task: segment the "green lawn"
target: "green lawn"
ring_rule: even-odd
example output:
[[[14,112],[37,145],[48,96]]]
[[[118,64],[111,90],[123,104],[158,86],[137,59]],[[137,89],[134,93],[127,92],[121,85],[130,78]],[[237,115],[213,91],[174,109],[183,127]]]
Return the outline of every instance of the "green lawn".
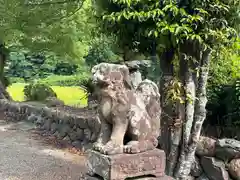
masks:
[[[79,87],[75,86],[65,87],[56,86],[52,86],[53,90],[56,92],[57,96],[59,99],[64,101],[66,105],[77,106],[86,106],[87,104],[87,100],[88,99],[84,98],[84,90]],[[24,95],[23,91],[24,87],[26,84],[22,83],[15,83],[13,84],[7,88],[7,90],[10,94],[13,99],[17,101],[24,101]]]

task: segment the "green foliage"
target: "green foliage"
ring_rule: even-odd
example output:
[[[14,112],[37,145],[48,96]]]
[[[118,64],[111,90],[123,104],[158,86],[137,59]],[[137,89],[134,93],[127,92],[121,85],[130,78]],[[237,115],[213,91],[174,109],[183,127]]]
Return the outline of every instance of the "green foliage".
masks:
[[[39,82],[50,85],[51,86],[79,86],[88,79],[89,79],[90,75],[88,73],[84,72],[83,73],[75,75],[70,76],[66,76],[52,75],[46,78],[42,79],[39,80]]]
[[[57,63],[55,68],[54,69],[54,74],[61,75],[71,75],[76,73],[78,66],[75,64],[71,64],[64,62],[59,62],[61,63]]]
[[[211,62],[209,74],[208,87],[208,97],[209,101],[212,101],[215,97],[215,92],[218,91],[218,87],[221,86],[229,85],[233,84],[236,80],[240,78],[240,39],[239,39],[231,46],[226,48],[222,48],[218,51],[213,52],[213,61]]]
[[[182,98],[184,94],[183,88],[184,90],[182,83],[177,79],[173,79],[169,84],[169,85],[166,90],[168,93],[167,92],[166,102],[164,103],[175,102],[180,102],[182,105],[184,102],[184,100]]]
[[[222,52],[221,60],[219,60],[219,55],[211,62],[210,77],[208,96],[211,104],[215,102],[214,97],[218,95],[213,90],[220,85],[224,85],[235,80],[230,76],[239,72],[239,66],[238,56],[234,56],[234,52],[230,55],[228,46],[232,44],[236,35],[236,30],[240,20],[239,12],[240,2],[236,0],[227,1],[223,0],[218,1],[216,0],[210,1],[206,0],[188,1],[184,1],[166,0],[162,1],[128,0],[101,0],[96,2],[97,6],[96,10],[98,14],[102,19],[103,29],[108,33],[115,33],[118,37],[119,43],[123,49],[126,47],[134,51],[138,51],[150,54],[154,51],[154,44],[156,44],[157,55],[161,55],[163,51],[170,50],[178,56],[182,51],[188,55],[193,56],[194,53],[203,51],[210,47],[211,50],[222,49],[226,49]],[[174,101],[178,101],[181,96],[180,84],[172,82],[173,91],[168,91],[171,97],[173,97]],[[176,68],[175,64],[179,64],[179,57],[177,57],[177,63],[174,64],[174,68]],[[188,50],[184,52],[183,47]],[[191,46],[187,45],[190,41]],[[232,60],[228,60],[229,56]],[[157,70],[160,76],[159,70]]]
[[[64,86],[51,86],[51,87],[57,95],[57,98],[62,101],[64,101],[64,104],[71,106],[73,106],[82,107],[87,105],[86,93],[84,89],[83,89],[78,86],[62,87]],[[24,83],[15,83],[13,84],[7,88],[7,90],[13,99],[13,100],[18,101],[24,101],[24,91],[23,93],[24,87],[28,84]],[[66,93],[67,92],[69,93]]]
[[[88,94],[93,94],[94,92],[94,85],[91,78],[87,78],[89,79],[85,79],[81,82],[81,86],[85,88]]]
[[[51,67],[46,66],[46,60],[45,56],[41,55],[42,54],[37,54],[29,56],[27,53],[18,52],[12,52],[10,54],[8,63],[5,68],[6,74],[9,77],[16,77],[26,79],[24,80],[35,79],[41,77],[45,77],[52,73]]]
[[[25,83],[25,80],[22,78],[15,77],[11,77],[9,78],[10,84],[19,83]]]
[[[56,56],[48,54],[47,55],[35,54],[29,56],[27,53],[20,52],[16,53],[17,52],[14,52],[10,53],[10,58],[6,67],[5,68],[6,75],[11,78],[15,77],[17,78],[21,78],[28,82],[35,79],[43,79],[53,75],[59,75],[70,76],[80,72],[82,75],[80,76],[85,76],[86,74],[89,70],[87,66],[83,64],[76,64],[72,62],[65,62],[62,60],[57,58]],[[20,81],[18,82],[22,82],[24,81]],[[73,85],[75,84],[70,84]]]
[[[100,37],[96,37],[96,38],[92,40],[90,48],[88,53],[85,59],[86,64],[91,67],[99,63],[104,62],[117,62],[119,61],[119,57],[112,51],[115,49],[116,49],[114,40],[116,40],[112,37],[108,37],[104,35],[100,35]]]
[[[36,53],[50,52],[62,57],[66,60],[73,61],[81,61],[88,51],[88,46],[91,39],[95,21],[92,17],[91,2],[90,0],[81,0],[67,1],[63,3],[54,0],[52,1],[8,0],[10,1],[2,1],[0,4],[1,11],[0,13],[1,17],[0,24],[1,22],[0,39],[11,52],[21,49],[27,50]]]
[[[207,108],[208,112],[207,117],[207,122],[214,125],[220,125],[224,127],[226,126],[234,126],[240,123],[239,119],[240,117],[240,103],[239,96],[240,92],[239,88],[240,70],[240,42],[238,38],[238,41],[234,43],[232,47],[226,48],[222,48],[220,53],[215,52],[213,56],[214,60],[211,65],[210,70],[210,76],[208,84],[208,100]]]
[[[184,43],[188,40],[197,42],[205,46],[212,47],[219,42],[223,45],[229,42],[229,41],[236,33],[233,28],[238,23],[236,19],[240,17],[236,15],[237,11],[236,7],[239,7],[239,1],[206,1],[208,0],[200,1],[180,1],[168,0],[160,1],[130,0],[109,0],[105,1],[104,0],[96,2],[100,8],[96,9],[103,17],[103,22],[105,29],[118,35],[120,41],[122,41],[130,47],[146,50],[146,46],[149,46],[148,40],[155,39],[159,47],[166,48],[173,47],[177,48],[180,44]]]
[[[233,83],[229,85],[219,86],[214,89],[214,96],[208,104],[207,106],[208,112],[208,121],[207,122],[213,125],[219,125],[224,127],[229,126],[233,126],[240,125],[240,81],[238,80]]]
[[[25,98],[27,101],[43,101],[47,99],[47,98],[56,97],[58,96],[56,94],[51,87],[45,84],[39,83],[32,83],[28,85],[27,84],[24,88],[24,92]]]

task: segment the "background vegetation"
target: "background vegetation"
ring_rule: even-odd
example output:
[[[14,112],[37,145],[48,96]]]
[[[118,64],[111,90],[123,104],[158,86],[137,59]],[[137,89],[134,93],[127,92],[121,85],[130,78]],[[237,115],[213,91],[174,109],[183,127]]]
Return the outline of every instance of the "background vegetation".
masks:
[[[14,100],[24,101],[23,90],[24,84],[36,81],[53,86],[59,98],[63,100],[68,104],[75,104],[74,100],[76,97],[76,104],[82,103],[85,104],[84,100],[80,100],[83,96],[84,92],[80,88],[88,79],[90,75],[90,70],[93,65],[103,61],[112,62],[118,62],[126,59],[126,54],[117,40],[116,34],[106,33],[101,30],[102,23],[99,19],[99,6],[94,5],[90,0],[80,1],[74,1],[66,3],[42,1],[9,0],[1,3],[2,14],[0,39],[3,48],[0,50],[3,52],[7,51],[9,54],[4,71],[11,85],[7,88]],[[210,68],[210,76],[208,82],[208,118],[211,123],[224,124],[231,124],[229,119],[233,116],[237,115],[238,99],[239,90],[237,86],[240,75],[240,41],[238,40],[233,46],[226,48],[220,48],[214,52],[213,58]],[[65,92],[72,88],[69,96]],[[139,48],[148,51],[145,46]],[[144,58],[152,57],[151,54]],[[135,45],[139,44],[135,41]]]
[[[137,59],[151,59],[153,66],[142,75],[147,76],[159,84],[161,90],[163,114],[169,115],[167,126],[172,124],[175,129],[170,132],[168,126],[166,135],[174,139],[168,141],[176,144],[170,144],[172,150],[164,149],[171,158],[167,166],[168,174],[184,179],[189,174],[192,160],[201,128],[201,124],[205,120],[204,126],[210,125],[222,127],[240,128],[240,43],[239,34],[240,14],[239,10],[240,4],[238,0],[198,0],[194,1],[186,0],[177,1],[173,0],[156,1],[134,0],[99,0],[95,1],[85,0],[58,1],[36,0],[0,0],[0,21],[1,25],[0,32],[0,88],[4,90],[7,85],[7,90],[15,101],[35,100],[42,100],[37,97],[40,88],[48,89],[67,105],[76,106],[86,106],[87,102],[86,96],[92,89],[89,80],[91,67],[101,62],[119,62]],[[176,126],[176,118],[184,122],[180,128]],[[32,84],[35,86],[31,90],[26,91]],[[181,115],[181,109],[184,109],[185,116]],[[205,113],[206,95],[208,100]],[[176,158],[172,156],[171,152],[175,154]],[[210,54],[213,55],[210,62]],[[208,83],[205,89],[207,77]]]

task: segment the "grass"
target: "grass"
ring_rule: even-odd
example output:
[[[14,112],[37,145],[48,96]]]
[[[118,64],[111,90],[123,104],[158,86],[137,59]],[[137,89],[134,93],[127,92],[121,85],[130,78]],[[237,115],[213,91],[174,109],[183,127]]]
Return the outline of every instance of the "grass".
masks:
[[[75,106],[86,106],[87,104],[87,100],[84,95],[84,90],[77,86],[61,87],[63,86],[51,86],[57,95],[57,97],[61,100],[63,100],[66,105]],[[13,84],[7,88],[7,90],[10,94],[14,101],[24,101],[24,94],[23,92],[24,86],[27,84],[23,83],[15,83]]]

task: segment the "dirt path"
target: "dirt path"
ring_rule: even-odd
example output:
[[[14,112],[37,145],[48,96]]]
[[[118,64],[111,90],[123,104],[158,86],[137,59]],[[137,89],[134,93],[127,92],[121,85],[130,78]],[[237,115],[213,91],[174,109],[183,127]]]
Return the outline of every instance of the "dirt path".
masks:
[[[32,134],[30,130],[34,126],[25,122],[15,123],[8,123],[0,120],[0,180],[81,180],[81,172],[85,172],[85,158],[86,157],[72,154],[67,151],[55,148],[42,142],[40,139],[33,138]]]

